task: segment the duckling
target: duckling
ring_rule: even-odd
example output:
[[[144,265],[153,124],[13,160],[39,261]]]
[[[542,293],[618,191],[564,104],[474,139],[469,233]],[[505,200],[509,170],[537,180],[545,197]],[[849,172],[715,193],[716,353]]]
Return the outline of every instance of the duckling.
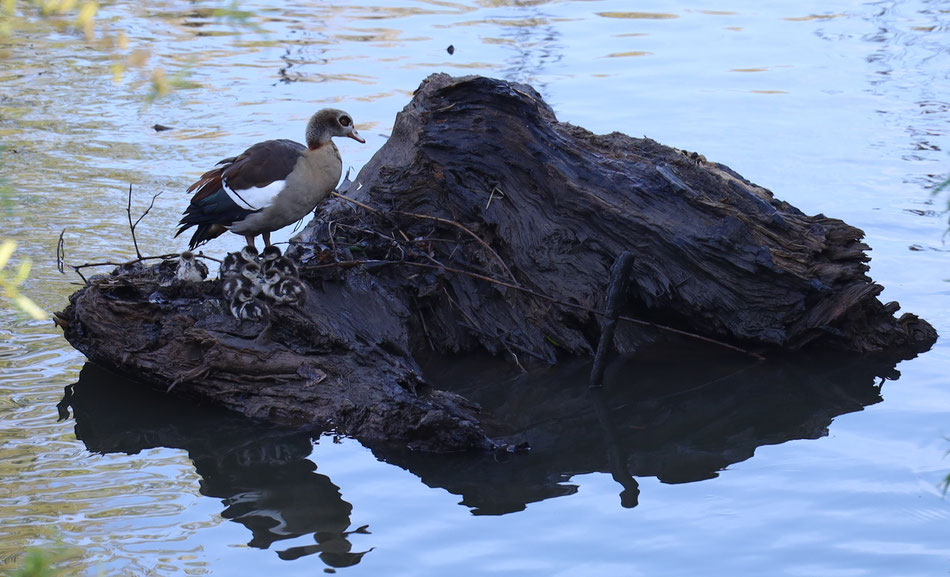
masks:
[[[241,309],[244,304],[253,300],[253,294],[247,289],[239,289],[229,301],[229,310],[234,317],[240,320],[241,318]]]
[[[240,310],[241,320],[249,320],[253,322],[262,322],[269,316],[270,310],[267,304],[259,300],[255,299],[244,303]]]
[[[266,272],[273,262],[282,256],[281,249],[275,245],[271,245],[264,248],[260,253],[262,270]]]
[[[250,289],[251,293],[256,297],[261,291],[262,285],[261,287],[260,266],[255,262],[248,262],[243,265],[240,270],[240,276],[247,279],[251,284]]]
[[[288,256],[280,256],[270,262],[268,270],[277,270],[283,278],[299,278],[299,273],[297,268],[293,261]]]
[[[276,301],[278,300],[277,289],[279,283],[283,280],[280,274],[280,272],[272,268],[265,271],[263,276],[262,293],[269,298]]]
[[[230,274],[239,273],[242,266],[249,262],[257,262],[260,257],[256,248],[251,246],[245,246],[239,251],[227,254],[222,263],[219,272],[219,277],[223,279]]]
[[[305,284],[298,279],[285,277],[280,280],[274,291],[275,297],[274,296],[275,303],[281,304],[285,304],[296,307],[302,306],[305,302],[307,294]]]
[[[196,282],[200,282],[207,278],[208,272],[207,266],[202,262],[196,260],[195,255],[190,251],[184,251],[180,255],[176,269],[176,278],[181,281]]]
[[[222,284],[222,295],[225,300],[230,302],[240,290],[245,289],[253,293],[253,284],[251,280],[240,274],[229,274],[224,280]]]
[[[235,295],[230,304],[230,310],[233,316],[242,322],[246,320],[257,322],[263,321],[270,313],[269,307],[266,304],[255,299],[252,293],[246,289],[241,289]]]

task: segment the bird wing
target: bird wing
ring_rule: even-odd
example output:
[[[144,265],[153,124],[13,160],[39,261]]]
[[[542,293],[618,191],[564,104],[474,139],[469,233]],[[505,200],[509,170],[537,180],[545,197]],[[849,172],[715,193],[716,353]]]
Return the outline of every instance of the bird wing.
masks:
[[[226,227],[271,204],[284,187],[285,181],[306,149],[304,145],[285,139],[266,141],[253,145],[240,155],[222,160],[215,167],[204,174],[187,189],[194,194],[179,224],[181,228],[177,231],[176,236],[192,226],[199,226],[191,242],[192,247],[201,242],[217,236],[212,229],[216,225]]]

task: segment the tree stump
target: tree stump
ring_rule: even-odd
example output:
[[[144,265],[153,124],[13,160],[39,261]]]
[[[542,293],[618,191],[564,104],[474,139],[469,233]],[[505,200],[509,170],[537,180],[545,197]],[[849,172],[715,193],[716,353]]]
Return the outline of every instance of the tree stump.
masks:
[[[613,347],[628,355],[644,344],[687,333],[764,354],[814,347],[908,358],[931,347],[937,334],[927,322],[909,313],[895,319],[896,303],[883,304],[876,298],[883,289],[868,278],[862,231],[834,218],[806,215],[730,170],[698,155],[618,133],[599,135],[557,120],[540,95],[528,86],[480,77],[454,78],[438,73],[425,80],[395,122],[393,135],[349,185],[345,198],[334,198],[319,207],[315,219],[294,239],[288,253],[297,259],[310,293],[304,308],[276,307],[267,323],[238,323],[219,298],[219,281],[168,284],[172,264],[122,267],[75,293],[62,316],[66,338],[92,361],[134,376],[174,395],[209,401],[257,418],[333,428],[364,440],[388,440],[427,450],[457,450],[495,446],[479,421],[478,407],[460,396],[431,389],[422,378],[416,356],[481,350],[506,356],[519,366],[593,354],[597,344],[611,266],[621,252],[630,250],[636,261],[620,308]]]

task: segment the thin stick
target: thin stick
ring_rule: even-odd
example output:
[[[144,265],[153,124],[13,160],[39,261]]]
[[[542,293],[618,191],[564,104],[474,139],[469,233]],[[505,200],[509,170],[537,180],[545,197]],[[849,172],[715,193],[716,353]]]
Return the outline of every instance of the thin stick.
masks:
[[[61,274],[65,274],[65,251],[64,234],[66,230],[65,227],[61,232],[58,239],[57,246],[56,263],[57,261],[57,269]]]
[[[423,268],[439,270],[459,274],[522,292],[535,297],[557,305],[601,316],[603,312],[580,305],[563,301],[533,290],[479,274],[455,268],[411,261],[361,260],[352,260],[301,267],[306,270],[313,270],[332,267],[353,267],[363,265],[401,264]],[[759,360],[766,360],[763,356],[751,351],[708,337],[656,323],[618,314],[617,319],[641,326],[645,326],[709,343],[747,355]]]
[[[131,214],[132,192],[132,183],[129,184],[127,207],[127,215],[133,243],[136,254],[139,259],[143,258],[139,249],[135,232],[136,227],[150,211],[154,206],[155,201],[164,191],[154,194],[149,205],[143,213],[133,223]]]
[[[472,231],[460,223],[445,218],[422,214],[402,211],[392,211],[385,214],[396,214],[416,218],[435,221],[455,227],[463,231],[470,236],[485,249],[496,259],[511,282],[518,286],[518,281],[503,260],[491,246]],[[365,204],[332,191],[330,194],[359,206],[364,209],[373,213],[382,215],[383,213]]]
[[[130,182],[128,191],[127,214],[130,230],[135,251],[138,258],[141,259],[142,257],[138,247],[136,238],[135,233],[135,224],[133,224],[131,213],[132,191],[132,185]]]
[[[144,256],[125,262],[117,262],[107,261],[91,263],[84,263],[80,265],[69,265],[83,281],[87,285],[90,283],[80,270],[85,268],[105,266],[120,266],[129,265],[149,260],[166,259],[179,256],[179,253],[170,253],[168,254],[153,256]],[[196,256],[220,262],[217,259],[200,254]]]

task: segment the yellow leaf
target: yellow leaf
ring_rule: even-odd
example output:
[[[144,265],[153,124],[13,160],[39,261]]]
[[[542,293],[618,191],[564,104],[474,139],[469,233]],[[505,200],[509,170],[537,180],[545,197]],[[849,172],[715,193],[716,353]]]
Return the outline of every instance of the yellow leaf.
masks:
[[[78,0],[61,0],[56,8],[56,9],[59,14],[64,14],[69,12],[73,10],[76,5]]]
[[[47,318],[47,313],[26,296],[18,294],[14,298],[14,302],[20,307],[22,311],[26,313],[36,320],[42,320]]]
[[[12,255],[16,248],[16,242],[12,240],[4,240],[0,245],[0,270],[2,270],[6,265],[9,259]]]
[[[31,262],[28,260],[23,260],[20,264],[19,269],[17,273],[12,282],[16,285],[22,284],[28,277],[31,267]]]
[[[93,1],[89,1],[84,3],[80,9],[77,18],[77,23],[83,30],[87,40],[92,40],[94,31],[94,19],[98,9],[97,3]]]

